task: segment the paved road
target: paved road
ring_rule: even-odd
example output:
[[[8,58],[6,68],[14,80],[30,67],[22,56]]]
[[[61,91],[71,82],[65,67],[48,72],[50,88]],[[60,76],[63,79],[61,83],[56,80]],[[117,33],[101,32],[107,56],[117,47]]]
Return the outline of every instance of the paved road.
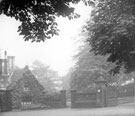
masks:
[[[64,109],[46,110],[29,111],[16,112],[12,112],[2,113],[0,116],[115,116],[113,115],[122,116],[128,114],[128,116],[135,116],[135,107],[132,106],[134,105],[130,105],[128,106],[123,106],[113,107],[101,108],[85,109],[72,109],[68,108]]]

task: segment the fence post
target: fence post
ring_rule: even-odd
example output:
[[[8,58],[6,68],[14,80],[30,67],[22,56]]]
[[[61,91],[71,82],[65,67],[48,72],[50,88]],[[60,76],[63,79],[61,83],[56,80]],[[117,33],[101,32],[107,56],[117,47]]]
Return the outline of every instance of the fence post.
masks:
[[[75,102],[76,94],[76,90],[71,90],[71,107],[74,108],[75,106]]]
[[[67,106],[66,103],[66,90],[61,90],[61,97],[62,103],[62,107],[66,107]]]

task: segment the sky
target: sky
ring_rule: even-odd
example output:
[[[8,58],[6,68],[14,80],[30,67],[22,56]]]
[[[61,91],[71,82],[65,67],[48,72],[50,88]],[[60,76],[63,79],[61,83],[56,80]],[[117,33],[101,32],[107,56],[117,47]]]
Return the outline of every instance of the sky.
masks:
[[[76,42],[80,37],[79,36],[82,27],[85,23],[86,19],[89,17],[90,11],[90,7],[86,7],[81,3],[76,6],[75,7],[75,12],[80,13],[81,17],[77,19],[69,20],[66,18],[61,17],[57,18],[58,26],[59,30],[60,28],[59,36],[55,36],[52,38],[44,42],[37,43],[25,42],[24,41],[22,36],[19,36],[19,34],[17,31],[19,24],[16,20],[9,18],[3,15],[0,16],[0,48],[2,51],[6,50],[8,55],[16,56],[15,57],[15,65],[20,66],[18,67],[23,67],[26,65],[31,65],[33,61],[38,60],[39,60],[46,65],[50,65],[50,67],[54,70],[58,71],[58,75],[62,76],[66,75],[68,71],[74,64],[72,57],[76,54],[79,44],[80,43]]]

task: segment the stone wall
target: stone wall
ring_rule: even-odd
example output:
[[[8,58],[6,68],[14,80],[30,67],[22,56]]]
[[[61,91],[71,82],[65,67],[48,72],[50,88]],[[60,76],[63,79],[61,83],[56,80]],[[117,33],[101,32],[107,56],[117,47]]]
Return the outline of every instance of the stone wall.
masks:
[[[11,111],[12,109],[12,98],[11,91],[9,90],[0,90],[0,111],[2,112]]]

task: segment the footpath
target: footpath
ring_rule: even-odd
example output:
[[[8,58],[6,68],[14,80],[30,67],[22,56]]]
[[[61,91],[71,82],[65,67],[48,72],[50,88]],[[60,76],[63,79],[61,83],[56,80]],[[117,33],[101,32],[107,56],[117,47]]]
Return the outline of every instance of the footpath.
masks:
[[[72,108],[58,109],[42,110],[26,111],[21,111],[11,112],[1,113],[0,116],[135,116],[135,108],[134,103],[130,103],[130,104],[121,105],[116,107],[112,107],[100,108],[82,109],[70,109]]]

